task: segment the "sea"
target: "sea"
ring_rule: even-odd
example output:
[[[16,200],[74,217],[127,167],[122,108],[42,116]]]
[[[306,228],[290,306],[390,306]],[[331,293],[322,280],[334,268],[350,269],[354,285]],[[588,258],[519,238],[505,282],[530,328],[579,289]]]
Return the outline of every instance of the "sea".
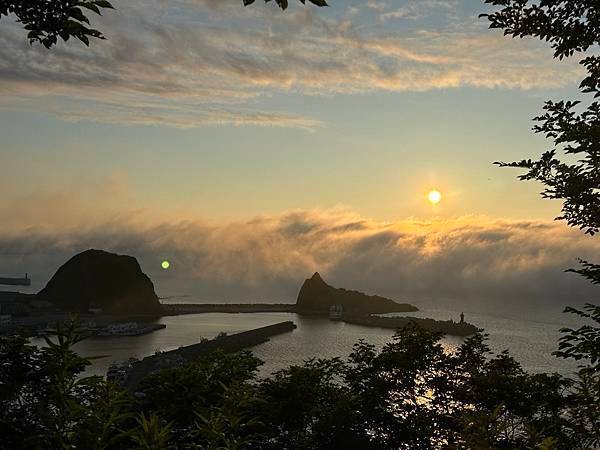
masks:
[[[314,358],[347,357],[352,350],[353,345],[361,339],[380,348],[393,338],[393,330],[354,325],[311,316],[303,316],[292,313],[206,313],[192,315],[170,316],[158,319],[166,328],[142,336],[120,337],[92,337],[76,345],[75,350],[83,356],[92,357],[92,365],[85,371],[87,375],[104,375],[111,364],[133,357],[142,358],[158,351],[166,351],[199,342],[201,338],[212,338],[223,332],[230,334],[290,320],[298,326],[294,331],[273,337],[267,342],[252,348],[252,352],[264,362],[258,376],[265,377],[277,370]],[[554,357],[551,353],[557,349],[561,327],[578,327],[583,322],[575,316],[562,313],[562,308],[489,312],[464,309],[441,308],[432,302],[418,305],[421,311],[403,315],[459,320],[461,312],[465,314],[465,320],[483,329],[488,336],[488,344],[494,354],[506,350],[529,372],[555,372],[568,376],[576,372],[579,363]],[[463,342],[463,338],[447,335],[441,342],[447,352],[455,351]],[[44,345],[42,340],[34,339],[33,344]],[[170,298],[170,302],[177,303],[177,298]],[[186,303],[191,303],[190,298],[186,298]]]

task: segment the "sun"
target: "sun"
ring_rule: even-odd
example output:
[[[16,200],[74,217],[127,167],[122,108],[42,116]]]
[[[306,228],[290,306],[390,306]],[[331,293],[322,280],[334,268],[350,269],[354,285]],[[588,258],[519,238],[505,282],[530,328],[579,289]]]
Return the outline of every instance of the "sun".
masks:
[[[442,199],[442,195],[440,191],[436,190],[431,190],[428,194],[427,196],[428,200],[431,204],[439,204]]]

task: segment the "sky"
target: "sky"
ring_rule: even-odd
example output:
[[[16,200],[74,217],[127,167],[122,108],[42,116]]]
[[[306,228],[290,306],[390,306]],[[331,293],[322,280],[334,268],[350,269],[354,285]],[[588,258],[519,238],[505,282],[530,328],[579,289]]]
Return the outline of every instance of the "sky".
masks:
[[[597,255],[596,241],[551,220],[560,213],[560,203],[539,199],[540,185],[516,181],[517,172],[493,166],[494,162],[536,157],[550,145],[530,130],[546,99],[574,98],[583,73],[575,58],[557,62],[543,42],[508,39],[477,16],[491,9],[479,0],[331,0],[329,9],[292,3],[286,12],[260,1],[245,9],[238,0],[114,0],[115,9],[91,22],[108,37],[87,47],[78,42],[61,43],[51,50],[28,44],[23,30],[9,18],[0,20],[0,271],[7,275],[29,271],[41,287],[57,267],[76,252],[92,247],[136,255],[162,295],[189,294],[207,301],[293,300],[302,280],[318,270],[338,284],[400,298],[469,298],[476,302],[502,302],[509,298],[540,304],[582,303],[592,294],[587,284],[562,271],[576,263],[576,258]],[[425,195],[433,188],[443,193],[441,204],[431,206]],[[168,272],[159,267],[163,258],[174,262]]]

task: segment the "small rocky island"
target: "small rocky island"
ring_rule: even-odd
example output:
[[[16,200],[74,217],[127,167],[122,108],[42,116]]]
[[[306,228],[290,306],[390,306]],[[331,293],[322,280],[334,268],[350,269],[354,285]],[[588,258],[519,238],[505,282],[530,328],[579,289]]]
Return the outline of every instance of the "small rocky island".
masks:
[[[131,256],[120,255],[100,250],[90,249],[76,255],[60,267],[44,288],[37,295],[38,299],[47,301],[52,303],[62,310],[74,312],[86,312],[92,310],[96,310],[115,315],[161,315],[162,309],[153,284],[149,277],[143,273],[137,259]]]
[[[329,314],[331,308],[335,306],[341,306],[345,314],[355,315],[368,314],[380,314],[400,312],[411,312],[418,311],[418,308],[410,304],[404,303],[399,303],[387,298],[375,295],[369,295],[356,291],[340,288],[336,288],[327,284],[317,271],[311,278],[305,280],[300,290],[297,300],[295,309],[297,313],[312,314]]]

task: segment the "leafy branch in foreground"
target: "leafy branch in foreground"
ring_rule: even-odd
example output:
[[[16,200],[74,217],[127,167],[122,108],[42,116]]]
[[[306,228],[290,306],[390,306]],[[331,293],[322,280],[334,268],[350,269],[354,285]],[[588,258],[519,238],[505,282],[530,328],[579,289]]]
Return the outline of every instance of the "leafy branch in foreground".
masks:
[[[326,0],[307,0],[311,3],[317,6],[321,7],[328,6]],[[285,10],[288,6],[289,2],[288,0],[275,0],[278,6]],[[255,3],[255,0],[243,0],[244,6],[247,6],[252,4]],[[306,4],[306,0],[299,0],[302,4]],[[271,1],[273,0],[265,0],[265,4]]]
[[[103,9],[115,9],[108,0],[0,0],[0,19],[4,16],[14,15],[28,33],[27,37],[31,43],[41,43],[48,49],[57,44],[59,38],[66,42],[72,37],[78,39],[86,45],[90,45],[90,38],[105,40],[104,34],[91,26],[87,13],[92,12],[100,16]],[[275,0],[278,6],[284,10],[288,8],[289,0]],[[328,6],[326,0],[307,0],[313,4],[320,7]],[[243,0],[244,7],[253,4],[256,0]],[[299,0],[302,4],[306,4],[306,0]],[[272,0],[265,0],[266,4]]]
[[[29,31],[27,37],[31,43],[38,42],[49,48],[56,44],[59,37],[66,41],[73,37],[78,39],[89,47],[90,38],[105,39],[103,34],[90,26],[90,20],[85,14],[90,11],[101,16],[101,9],[114,9],[111,3],[106,0],[0,0],[0,17],[14,14],[19,22],[23,24],[25,29]]]
[[[545,186],[541,196],[545,198],[563,200],[562,214],[557,218],[592,235],[600,231],[600,104],[595,99],[586,107],[579,101],[547,101],[544,107],[545,113],[533,119],[537,122],[534,128],[535,133],[542,134],[553,141],[553,148],[543,153],[539,160],[525,160],[509,163],[497,162],[501,166],[526,169],[526,173],[520,176],[520,180],[537,180]],[[481,15],[489,20],[490,28],[503,30],[505,35],[516,37],[534,37],[549,43],[553,49],[555,58],[561,59],[597,50],[600,40],[600,2],[596,0],[484,0],[489,4],[500,7],[496,12]],[[579,63],[587,70],[587,75],[581,82],[579,88],[583,94],[593,94],[594,99],[600,97],[600,56],[591,54],[583,58]]]
[[[559,350],[553,353],[556,356],[563,358],[570,358],[578,361],[582,360],[587,361],[590,365],[586,370],[596,372],[600,374],[600,306],[589,304],[585,304],[582,311],[571,307],[565,308],[565,312],[574,314],[595,324],[596,326],[589,324],[584,325],[577,329],[564,328],[560,330],[564,335],[560,338],[559,345]],[[594,265],[594,270],[599,270],[600,266]],[[591,264],[585,263],[589,266]]]

